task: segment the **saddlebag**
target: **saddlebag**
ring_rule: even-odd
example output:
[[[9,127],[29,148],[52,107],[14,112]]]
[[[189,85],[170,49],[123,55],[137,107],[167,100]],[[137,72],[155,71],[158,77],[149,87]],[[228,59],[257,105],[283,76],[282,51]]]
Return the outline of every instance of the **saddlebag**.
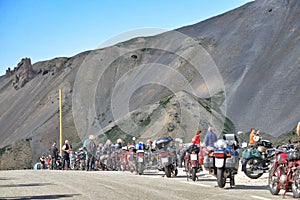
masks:
[[[232,155],[231,157],[227,158],[226,157],[225,167],[228,168],[238,170],[239,164],[239,156],[237,155]]]
[[[252,157],[256,157],[259,158],[261,157],[261,153],[257,150],[259,149],[253,148],[252,149],[248,149],[244,150],[242,154],[242,158],[248,159]]]
[[[160,138],[154,141],[154,143],[156,147],[156,148],[161,149],[167,146],[173,139],[170,137],[163,137],[165,138]]]
[[[214,158],[213,157],[209,157],[207,154],[204,158],[203,164],[205,168],[214,168]]]
[[[292,151],[288,153],[288,156],[287,161],[298,160],[300,159],[300,151]]]

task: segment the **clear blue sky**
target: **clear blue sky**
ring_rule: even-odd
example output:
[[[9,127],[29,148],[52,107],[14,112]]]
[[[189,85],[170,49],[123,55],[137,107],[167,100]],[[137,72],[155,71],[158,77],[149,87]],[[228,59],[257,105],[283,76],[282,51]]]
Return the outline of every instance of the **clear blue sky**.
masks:
[[[97,48],[102,43],[119,34],[137,29],[148,28],[156,28],[169,30],[196,23],[238,7],[250,1],[250,0],[176,0],[0,0],[0,75],[3,75],[9,66],[12,70],[23,57],[30,57],[33,63],[40,61],[64,56],[69,57],[73,56],[80,52]]]

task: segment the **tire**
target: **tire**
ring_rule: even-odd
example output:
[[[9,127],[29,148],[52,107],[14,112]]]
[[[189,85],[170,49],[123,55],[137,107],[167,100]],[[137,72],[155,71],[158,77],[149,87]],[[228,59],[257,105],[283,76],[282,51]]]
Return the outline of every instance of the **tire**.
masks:
[[[278,194],[280,191],[280,189],[278,185],[280,177],[280,175],[282,171],[282,170],[279,166],[276,170],[273,176],[274,169],[275,170],[274,166],[272,166],[269,172],[268,183],[269,189],[271,194],[274,195],[278,195]]]
[[[252,173],[253,167],[254,165],[259,166],[263,165],[262,164],[262,160],[258,158],[254,157],[255,158],[251,158],[245,161],[244,166],[245,164],[244,172],[246,176],[252,179],[256,179],[260,178],[263,174],[263,173],[256,174]]]
[[[138,174],[141,175],[143,174],[143,163],[138,163]]]
[[[220,188],[224,188],[226,183],[226,178],[224,176],[224,169],[222,168],[217,168],[217,181],[218,185]]]
[[[196,174],[197,170],[194,166],[192,169],[192,180],[195,181],[196,181]]]
[[[164,169],[166,177],[170,178],[171,176],[171,170],[170,166],[165,166]]]
[[[177,168],[174,170],[172,170],[172,176],[175,177],[176,177],[178,173],[178,169]]]
[[[293,197],[296,198],[300,198],[300,169],[297,169],[294,174],[292,186]]]

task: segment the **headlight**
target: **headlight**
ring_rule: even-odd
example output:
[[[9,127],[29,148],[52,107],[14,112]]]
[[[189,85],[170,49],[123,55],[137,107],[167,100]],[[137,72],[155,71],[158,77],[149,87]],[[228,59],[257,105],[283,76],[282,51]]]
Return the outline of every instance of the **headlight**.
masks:
[[[215,143],[215,147],[218,148],[226,148],[227,146],[226,141],[222,139],[220,139]]]

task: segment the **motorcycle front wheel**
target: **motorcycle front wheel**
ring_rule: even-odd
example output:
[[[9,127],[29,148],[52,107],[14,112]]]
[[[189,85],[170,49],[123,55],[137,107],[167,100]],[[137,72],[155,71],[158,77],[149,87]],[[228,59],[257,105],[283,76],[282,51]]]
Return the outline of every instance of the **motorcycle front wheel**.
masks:
[[[274,166],[272,166],[269,172],[269,176],[268,181],[269,188],[272,195],[278,195],[278,194],[280,191],[280,189],[278,185],[279,183],[280,176],[282,173],[282,169],[278,167],[278,168],[275,169]]]
[[[220,188],[224,188],[226,183],[226,178],[224,176],[224,169],[222,168],[217,168],[217,181],[218,185]]]
[[[292,189],[294,199],[295,198],[300,198],[300,169],[297,169],[294,174],[293,179],[294,180],[292,184]]]
[[[252,158],[251,158],[245,161],[244,166],[245,164],[245,168],[244,172],[246,176],[252,179],[256,179],[260,178],[263,174],[264,173],[259,173],[257,174],[253,173],[253,170],[256,170],[255,167],[261,167],[262,165],[262,160],[258,158],[254,158],[256,157]]]

